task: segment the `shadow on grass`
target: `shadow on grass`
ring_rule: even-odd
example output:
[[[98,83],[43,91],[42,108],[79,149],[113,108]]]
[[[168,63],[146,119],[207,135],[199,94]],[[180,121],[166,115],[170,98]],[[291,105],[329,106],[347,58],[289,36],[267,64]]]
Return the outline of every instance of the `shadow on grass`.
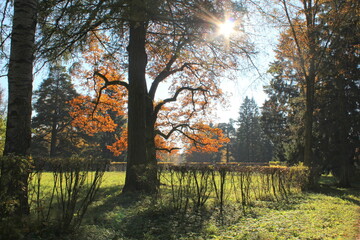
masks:
[[[208,219],[209,214],[204,212],[192,213],[186,215],[177,213],[173,209],[164,207],[159,209],[151,208],[125,219],[120,223],[123,224],[124,235],[125,239],[178,239],[181,237],[185,237],[186,239],[200,235]]]
[[[90,225],[94,224],[113,231],[117,231],[118,239],[178,239],[182,236],[188,236],[189,232],[194,239],[203,232],[204,227],[211,216],[210,212],[206,210],[180,213],[172,208],[169,203],[163,204],[164,200],[158,200],[153,197],[143,196],[136,194],[121,194],[121,190],[118,186],[112,187],[102,188],[98,196],[98,201],[88,210],[84,223]]]
[[[346,200],[359,206],[360,206],[360,182],[354,182],[352,183],[352,187],[348,188],[341,188],[337,186],[337,184],[336,179],[332,176],[321,176],[320,183],[320,187],[318,192],[329,196],[336,197]]]

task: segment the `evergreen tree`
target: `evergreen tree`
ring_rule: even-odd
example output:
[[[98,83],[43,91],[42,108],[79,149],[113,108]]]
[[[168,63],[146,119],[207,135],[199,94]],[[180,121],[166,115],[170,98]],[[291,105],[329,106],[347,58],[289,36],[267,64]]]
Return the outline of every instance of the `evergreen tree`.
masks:
[[[318,91],[317,107],[319,110],[315,115],[317,120],[316,125],[316,135],[317,143],[316,147],[319,157],[322,161],[323,168],[332,171],[339,181],[339,185],[343,187],[349,187],[354,168],[353,161],[354,150],[360,145],[360,116],[359,112],[360,106],[360,86],[359,82],[360,68],[359,70],[360,58],[358,52],[359,46],[360,30],[359,26],[360,14],[354,9],[359,9],[360,3],[357,1],[348,0],[340,3],[328,3],[323,7],[329,12],[335,8],[342,16],[324,15],[320,18],[326,28],[322,29],[321,34],[326,35],[331,35],[332,39],[328,44],[326,53],[324,59],[324,64],[328,67],[319,73],[321,81],[319,83],[317,93]],[[334,22],[334,18],[340,21]]]
[[[282,58],[272,63],[268,72],[273,76],[269,85],[265,87],[264,91],[268,94],[268,98],[264,103],[262,107],[261,124],[266,135],[273,145],[273,161],[285,161],[292,163],[302,161],[303,155],[302,147],[300,147],[300,142],[303,139],[298,137],[304,130],[304,126],[300,120],[303,111],[299,110],[304,108],[303,99],[298,88],[296,75],[292,75],[287,69],[288,62]]]
[[[70,135],[74,135],[74,129],[70,126],[71,118],[69,114],[70,106],[68,102],[78,95],[71,81],[70,77],[66,72],[66,68],[58,65],[57,65],[50,68],[50,72],[48,78],[41,83],[38,90],[33,93],[36,100],[34,104],[34,109],[37,113],[32,120],[32,126],[35,131],[33,148],[33,152],[37,155],[49,155],[50,157],[70,155],[74,146],[70,143],[72,138]]]
[[[264,133],[261,127],[260,122],[260,116],[258,107],[254,99],[250,99],[246,97],[243,104],[240,107],[239,117],[238,121],[239,127],[237,131],[237,144],[238,146],[236,150],[236,160],[242,162],[266,162],[271,160],[271,150],[270,143]]]
[[[222,161],[224,161],[228,163],[234,161],[235,157],[234,155],[236,146],[236,130],[234,126],[234,120],[232,119],[230,119],[229,123],[220,123],[218,126],[223,132],[226,138],[227,137],[229,140],[228,144],[227,142],[222,148],[218,149],[225,154],[222,155],[224,155]]]
[[[335,1],[317,2],[315,28],[309,29],[307,34],[303,34],[302,29],[297,28],[303,24],[298,18],[299,25],[294,25],[282,32],[277,51],[277,61],[271,65],[270,70],[274,77],[266,91],[269,97],[263,108],[263,122],[266,132],[276,146],[280,146],[279,151],[283,148],[284,158],[291,162],[305,161],[305,149],[309,153],[309,143],[306,148],[306,134],[309,138],[309,130],[307,120],[312,119],[311,147],[312,157],[311,164],[304,162],[314,170],[313,174],[320,169],[331,170],[338,177],[340,185],[349,187],[354,150],[359,144],[359,84],[358,80],[359,72],[358,40],[359,36],[359,15],[356,11],[359,7],[359,1],[348,0],[346,1]],[[313,59],[305,67],[313,66],[316,80],[311,87],[313,94],[310,106],[304,114],[304,110],[309,103],[308,94],[308,82],[304,77],[304,71],[300,68],[308,60],[301,62],[302,58],[294,49],[306,53],[313,47],[296,40],[295,36],[299,37],[305,36],[316,29],[316,45],[316,50],[319,54],[315,55],[311,54]],[[312,107],[312,115],[308,116]],[[309,180],[314,184],[314,178]],[[311,75],[309,70],[308,77]]]

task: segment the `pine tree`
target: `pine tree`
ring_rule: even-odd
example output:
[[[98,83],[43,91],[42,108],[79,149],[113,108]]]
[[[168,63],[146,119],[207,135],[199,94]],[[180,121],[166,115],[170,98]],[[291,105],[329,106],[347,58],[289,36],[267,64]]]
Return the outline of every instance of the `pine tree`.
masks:
[[[250,99],[246,97],[243,103],[240,107],[239,117],[238,121],[239,127],[237,131],[237,142],[238,146],[236,152],[236,160],[242,162],[267,162],[271,160],[271,156],[270,143],[264,133],[261,127],[260,120],[260,116],[258,107],[254,99]]]
[[[69,114],[70,108],[69,101],[73,99],[78,95],[71,81],[69,74],[66,73],[66,68],[62,66],[56,65],[52,67],[51,66],[49,76],[40,85],[38,90],[33,93],[36,100],[34,104],[34,109],[36,113],[32,120],[32,126],[35,130],[34,142],[33,151],[36,152],[36,147],[43,145],[47,152],[41,154],[53,157],[62,155],[64,156],[68,150],[59,148],[60,145],[64,145],[64,142],[69,141],[71,132],[73,131],[70,124],[72,119]]]

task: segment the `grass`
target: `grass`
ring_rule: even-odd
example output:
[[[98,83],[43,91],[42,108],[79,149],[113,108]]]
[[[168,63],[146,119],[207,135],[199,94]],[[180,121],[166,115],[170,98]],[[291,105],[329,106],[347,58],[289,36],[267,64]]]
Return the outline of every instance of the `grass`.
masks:
[[[302,193],[294,194],[286,200],[278,201],[254,201],[248,208],[244,209],[239,205],[233,202],[227,202],[223,216],[217,208],[209,206],[205,208],[181,213],[172,209],[165,194],[158,198],[142,197],[130,195],[120,195],[125,176],[123,172],[107,172],[104,177],[103,183],[97,198],[89,210],[79,231],[73,235],[36,238],[40,239],[73,239],[82,240],[89,239],[93,240],[102,239],[146,239],[150,240],[155,239],[165,240],[178,239],[350,239],[356,239],[359,227],[360,211],[360,188],[346,189],[337,188],[332,185],[333,178],[327,176],[322,179],[322,186],[318,193]],[[43,179],[49,182],[50,177],[45,173]]]
[[[357,234],[357,219],[359,219],[359,206],[350,201],[337,196],[329,196],[324,194],[312,193],[308,193],[292,198],[290,203],[285,204],[264,205],[258,204],[253,210],[254,216],[247,216],[234,225],[223,228],[221,232],[214,239],[313,239],[355,239]]]

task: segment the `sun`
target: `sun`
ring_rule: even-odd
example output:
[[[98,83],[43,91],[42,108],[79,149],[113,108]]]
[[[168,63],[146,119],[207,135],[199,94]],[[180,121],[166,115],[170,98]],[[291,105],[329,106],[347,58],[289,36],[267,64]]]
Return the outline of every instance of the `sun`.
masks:
[[[222,22],[218,24],[218,34],[223,36],[228,37],[234,32],[234,28],[235,24],[233,20],[229,19],[228,19],[224,22]]]

